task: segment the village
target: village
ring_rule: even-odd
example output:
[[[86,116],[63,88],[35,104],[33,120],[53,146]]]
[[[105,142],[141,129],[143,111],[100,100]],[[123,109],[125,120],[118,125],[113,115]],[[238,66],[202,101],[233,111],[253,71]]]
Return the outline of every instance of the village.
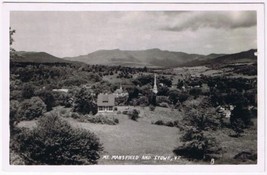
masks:
[[[18,107],[13,109],[20,113],[21,118],[14,118],[19,128],[31,128],[37,125],[40,115],[50,116],[51,115],[57,115],[73,127],[92,131],[98,135],[103,143],[104,150],[103,155],[133,155],[140,156],[144,155],[151,156],[155,155],[164,156],[180,156],[184,157],[175,161],[165,161],[152,159],[148,160],[139,159],[137,160],[124,160],[125,164],[147,163],[152,162],[158,164],[166,163],[169,164],[183,164],[191,161],[178,151],[176,152],[175,148],[183,148],[183,142],[177,142],[177,138],[181,138],[187,132],[192,132],[191,129],[196,128],[198,132],[206,132],[213,130],[212,137],[216,138],[222,147],[214,145],[217,155],[212,157],[220,162],[227,158],[227,162],[233,154],[237,155],[240,152],[229,152],[222,157],[221,151],[218,151],[231,144],[236,144],[235,137],[240,138],[248,138],[246,142],[251,143],[251,138],[254,134],[250,130],[246,131],[246,125],[255,127],[255,119],[256,103],[253,88],[255,87],[251,79],[224,78],[221,76],[190,75],[186,72],[166,74],[166,70],[162,70],[163,75],[157,70],[137,69],[140,71],[147,71],[142,73],[132,68],[123,69],[112,75],[108,74],[100,77],[84,71],[76,72],[77,68],[67,68],[78,73],[82,79],[86,74],[95,79],[94,83],[91,78],[86,82],[77,86],[73,86],[80,78],[73,79],[73,83],[59,80],[57,88],[39,85],[40,88],[34,85],[25,84],[22,93],[26,96],[10,96],[17,100],[22,99],[22,104]],[[238,118],[238,123],[233,123],[233,115],[241,109],[250,112],[250,120],[244,120],[242,126]],[[101,158],[100,154],[99,164],[117,164],[121,160],[113,160]],[[133,75],[133,79],[125,78],[115,78],[123,71],[126,78],[127,77],[127,71],[132,72],[136,71]],[[12,94],[21,87],[20,82],[16,80],[14,86],[12,86]],[[31,105],[32,101],[36,107],[32,106],[31,113],[25,110],[26,105]],[[251,149],[244,148],[246,152],[253,155],[253,144],[250,144]],[[60,70],[62,66],[51,66],[49,70]],[[116,71],[117,67],[106,67],[105,71]],[[239,93],[234,89],[245,88]],[[196,158],[202,161],[211,159]],[[34,67],[29,67],[31,71],[35,71]],[[20,70],[27,71],[27,67]],[[211,69],[204,70],[203,73]],[[239,86],[241,82],[244,86]],[[240,107],[240,102],[244,103]],[[62,75],[66,74],[62,71]],[[26,98],[25,102],[22,98]],[[32,113],[35,109],[36,113]],[[224,142],[220,142],[223,138]]]

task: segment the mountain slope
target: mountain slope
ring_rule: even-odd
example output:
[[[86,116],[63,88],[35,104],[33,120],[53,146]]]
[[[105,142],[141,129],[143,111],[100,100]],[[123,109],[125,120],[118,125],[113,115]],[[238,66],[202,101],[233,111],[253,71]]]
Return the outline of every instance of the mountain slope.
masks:
[[[222,66],[226,64],[230,64],[244,62],[256,62],[258,57],[253,54],[258,51],[255,49],[233,54],[212,54],[206,55],[192,54],[188,54],[183,52],[179,52],[165,51],[158,49],[141,50],[129,51],[124,51],[118,49],[114,50],[101,50],[85,55],[75,57],[71,57],[59,58],[44,52],[27,52],[21,51],[15,53],[19,56],[11,61],[20,62],[47,63],[73,63],[82,64],[86,63],[89,64],[112,65],[130,66],[137,67],[164,67],[166,68],[184,66],[192,66],[211,65]]]
[[[11,60],[17,62],[25,62],[42,63],[70,63],[70,61],[68,60],[66,60],[56,57],[45,52],[33,52],[17,51],[16,54],[19,55],[15,58]]]
[[[257,52],[257,50],[256,49],[252,49],[247,51],[231,54],[222,55],[220,57],[220,54],[216,55],[217,56],[211,59],[197,60],[196,60],[185,63],[183,66],[199,66],[203,65],[218,66],[223,66],[228,64],[243,63],[253,63],[257,62],[257,56],[255,56],[255,52]],[[207,57],[208,58],[209,54]]]
[[[145,66],[168,67],[173,67],[178,66],[189,61],[200,59],[206,57],[203,55],[193,54],[189,54],[181,52],[161,51],[163,50],[157,49],[142,50],[134,51],[124,51],[117,49],[115,50],[101,50],[85,55],[74,57],[67,57],[63,59],[65,59],[73,61],[79,61],[84,62],[88,64],[93,64],[116,65],[122,65]]]

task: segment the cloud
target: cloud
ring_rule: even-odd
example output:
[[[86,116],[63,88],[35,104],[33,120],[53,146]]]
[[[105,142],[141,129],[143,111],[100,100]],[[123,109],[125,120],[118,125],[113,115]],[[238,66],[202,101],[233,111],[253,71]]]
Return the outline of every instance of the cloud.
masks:
[[[165,12],[165,14],[169,16],[169,22],[164,24],[162,27],[163,30],[177,31],[190,30],[195,31],[201,28],[218,28],[216,29],[222,28],[227,29],[248,28],[256,25],[257,21],[256,12],[254,11],[220,11],[218,12],[196,12],[180,13],[176,15],[173,12],[169,14]]]
[[[201,12],[191,11],[119,11],[91,12],[12,12],[10,24],[16,30],[15,37],[15,42],[13,46],[16,50],[33,51],[44,51],[56,56],[61,57],[84,55],[97,50],[106,49],[139,50],[157,48],[164,50],[181,51],[192,53],[206,54],[213,53],[232,53],[247,50],[253,48],[257,48],[257,39],[256,12],[248,11]]]

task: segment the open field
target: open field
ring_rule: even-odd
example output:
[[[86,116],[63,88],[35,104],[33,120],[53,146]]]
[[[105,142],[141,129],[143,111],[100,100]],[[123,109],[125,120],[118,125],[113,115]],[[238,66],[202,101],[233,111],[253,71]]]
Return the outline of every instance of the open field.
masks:
[[[129,119],[127,115],[112,113],[105,115],[114,117],[119,119],[119,124],[115,125],[111,125],[80,122],[72,118],[63,118],[66,120],[74,127],[79,128],[83,128],[95,133],[99,138],[104,147],[104,151],[98,163],[101,164],[177,164],[192,164],[196,163],[201,164],[209,164],[209,162],[190,160],[184,158],[176,157],[178,160],[174,160],[175,155],[172,151],[183,143],[178,140],[184,133],[175,127],[160,126],[151,124],[151,122],[159,120],[168,121],[179,120],[182,114],[177,111],[172,111],[171,109],[158,107],[154,111],[150,111],[148,107],[136,107],[136,109],[140,110],[140,118],[136,121]],[[254,119],[254,126],[245,132],[242,137],[239,138],[229,137],[231,130],[227,128],[215,131],[205,131],[209,135],[216,138],[223,150],[222,158],[215,163],[224,164],[230,163],[235,164],[241,163],[233,159],[234,156],[242,151],[252,151],[256,152],[257,145],[256,122]],[[36,120],[20,122],[18,126],[30,128],[36,126]],[[139,156],[139,160],[118,160],[119,156]],[[60,112],[60,110],[64,110],[70,112],[69,108],[56,107],[58,108],[54,108],[53,112]],[[172,160],[155,160],[155,156],[163,156],[162,159],[171,156]],[[147,160],[140,159],[143,156],[151,156],[151,159]],[[245,163],[256,163],[253,161],[246,161]],[[107,155],[111,157],[108,159],[103,158]]]

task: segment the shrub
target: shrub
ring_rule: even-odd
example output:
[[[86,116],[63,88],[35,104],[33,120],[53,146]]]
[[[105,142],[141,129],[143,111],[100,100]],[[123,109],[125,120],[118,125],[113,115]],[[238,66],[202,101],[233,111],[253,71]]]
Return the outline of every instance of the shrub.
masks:
[[[123,112],[119,111],[118,110],[117,114],[121,114]]]
[[[165,122],[161,120],[157,120],[156,122],[152,122],[152,124],[158,125],[162,125],[170,127],[175,127],[180,128],[180,124],[178,120],[173,121],[169,121]]]
[[[139,98],[137,102],[137,104],[139,104],[141,106],[148,106],[149,105],[149,101],[148,97],[144,96],[143,96]]]
[[[22,89],[22,97],[26,99],[28,99],[34,96],[34,93],[35,89],[33,85],[28,83],[24,85]]]
[[[18,114],[19,102],[15,100],[11,100],[10,103],[10,114],[9,118],[10,124],[10,128],[11,134],[12,134],[14,130],[16,125],[20,120]]]
[[[250,126],[254,124],[251,121],[251,117],[252,117],[250,112],[245,106],[241,105],[237,105],[233,110],[231,114],[230,119],[232,129],[236,132],[236,136],[239,137],[240,135],[240,133],[242,133],[244,128],[250,127]]]
[[[19,100],[19,101],[23,100],[22,93],[22,91],[20,90],[10,90],[10,100]]]
[[[38,97],[32,97],[31,99],[27,99],[22,102],[18,110],[19,110],[19,117],[23,120],[31,120],[41,116],[45,111],[46,113],[46,106],[44,102]]]
[[[140,118],[139,114],[140,112],[138,110],[134,109],[132,111],[128,111],[128,113],[127,113],[130,119],[135,120],[133,121],[137,121],[138,118]]]
[[[155,110],[155,106],[151,105],[149,107],[150,111],[154,111]]]
[[[164,122],[161,120],[159,120],[153,123],[151,124],[160,125],[164,125]]]
[[[18,150],[26,161],[26,164],[31,165],[77,165],[92,164],[96,164],[98,159],[100,158],[100,154],[103,148],[95,134],[88,131],[84,129],[78,129],[72,128],[70,124],[53,114],[51,114],[41,118],[38,122],[37,127],[32,130],[22,130],[21,134],[17,136],[18,144],[19,142]]]
[[[127,115],[128,113],[128,111],[123,111],[122,114]]]
[[[170,104],[171,103],[168,97],[164,96],[156,96],[156,104],[159,105],[159,104],[164,102],[165,103]]]
[[[249,160],[254,161],[258,160],[257,159],[257,153],[253,152],[255,151],[247,150],[249,151],[243,151],[235,155],[233,158],[240,161],[245,162]]]
[[[114,122],[118,124],[119,123],[119,119],[115,118],[114,121]]]
[[[168,94],[169,96],[170,101],[174,104],[176,104],[177,103],[179,99],[180,91],[179,91],[175,89],[174,90],[170,90]]]
[[[166,126],[173,127],[174,127],[174,126],[173,122],[169,121],[167,123],[166,121]]]
[[[84,115],[73,112],[71,115],[72,118],[78,120],[80,122],[84,122],[97,123],[102,124],[115,125],[119,123],[119,120],[116,118],[108,116],[104,116],[100,114],[95,116],[88,115]]]
[[[221,116],[217,113],[215,108],[211,106],[209,99],[205,97],[206,98],[200,98],[199,96],[199,98],[186,102],[185,103],[186,106],[185,111],[185,116],[183,119],[183,120],[185,123],[185,125],[192,126],[193,126],[200,130],[207,130],[211,129],[216,130],[217,128],[222,126],[221,120]]]
[[[71,117],[74,119],[79,119],[80,117],[80,115],[78,113],[74,112],[71,114]]]
[[[119,120],[115,118],[101,115],[97,115],[95,116],[87,116],[87,121],[93,123],[98,123],[102,124],[115,125],[119,123]]]
[[[51,108],[55,106],[55,99],[51,91],[46,90],[42,90],[37,92],[36,91],[36,95],[40,97],[46,105],[46,107],[47,111],[49,111],[53,109]]]
[[[201,109],[191,109],[190,111],[186,112],[186,116],[183,120],[185,121],[186,125],[193,126],[200,130],[206,130],[211,129],[216,130],[220,125],[221,120],[219,118],[216,113],[216,112],[211,109],[206,109],[206,111],[204,111]]]
[[[201,88],[197,88],[195,87],[191,89],[189,93],[191,95],[195,97],[193,98],[197,98],[202,92]]]
[[[178,98],[180,103],[182,103],[186,101],[189,97],[190,95],[188,93],[184,92],[182,94],[181,92]]]
[[[175,149],[174,152],[177,155],[182,156],[193,159],[206,160],[211,160],[209,159],[214,158],[216,159],[220,157],[221,151],[221,147],[219,147],[217,142],[216,142],[215,138],[209,137],[204,135],[203,132],[198,130],[194,128],[190,128],[192,129],[186,130],[185,134],[179,139],[183,142],[183,145]]]

